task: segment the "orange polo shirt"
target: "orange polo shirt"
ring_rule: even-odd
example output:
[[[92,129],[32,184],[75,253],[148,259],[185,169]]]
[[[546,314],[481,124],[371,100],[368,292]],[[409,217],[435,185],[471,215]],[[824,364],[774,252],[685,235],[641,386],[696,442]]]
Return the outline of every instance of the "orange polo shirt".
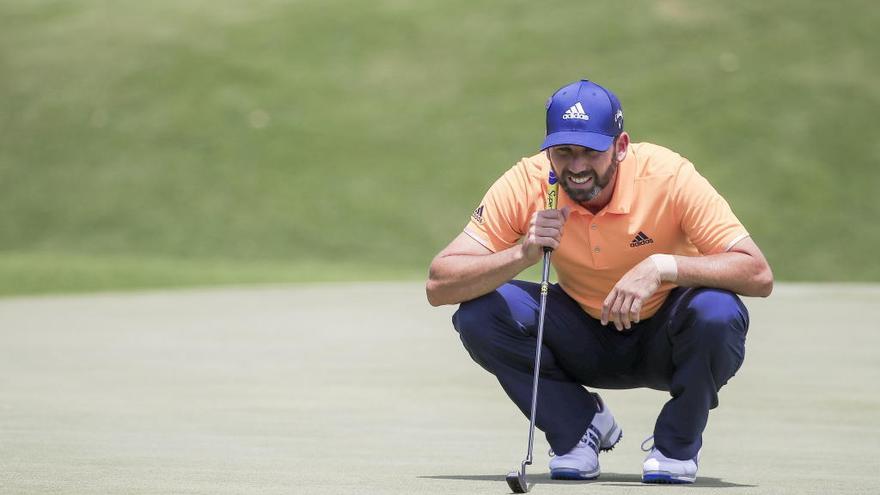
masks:
[[[551,258],[560,285],[592,318],[600,319],[602,302],[625,273],[648,256],[656,253],[696,256],[725,252],[748,234],[727,203],[689,161],[671,150],[649,143],[632,143],[626,157],[620,164],[612,197],[608,205],[595,215],[571,199],[560,186],[558,208],[568,206],[571,210],[560,245]],[[518,244],[528,230],[531,218],[539,210],[545,208],[550,164],[544,152],[520,161],[493,184],[475,211],[464,232],[495,253]],[[640,316],[643,320],[655,314],[676,284],[663,283],[644,305]]]

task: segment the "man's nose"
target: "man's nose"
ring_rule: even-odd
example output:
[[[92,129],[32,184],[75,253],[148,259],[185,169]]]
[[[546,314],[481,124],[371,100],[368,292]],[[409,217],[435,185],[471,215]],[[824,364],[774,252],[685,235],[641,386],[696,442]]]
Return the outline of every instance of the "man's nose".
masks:
[[[591,169],[589,161],[586,157],[582,156],[578,156],[573,159],[569,168],[569,172],[574,174],[578,174],[582,173]]]

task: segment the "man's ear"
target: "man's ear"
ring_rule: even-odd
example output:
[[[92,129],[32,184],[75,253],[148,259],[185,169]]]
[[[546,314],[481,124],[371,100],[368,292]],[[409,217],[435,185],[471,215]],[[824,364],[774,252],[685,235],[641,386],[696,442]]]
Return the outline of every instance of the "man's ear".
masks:
[[[622,132],[616,143],[618,147],[617,156],[617,161],[622,161],[626,156],[628,151],[629,141],[629,136],[626,132]]]

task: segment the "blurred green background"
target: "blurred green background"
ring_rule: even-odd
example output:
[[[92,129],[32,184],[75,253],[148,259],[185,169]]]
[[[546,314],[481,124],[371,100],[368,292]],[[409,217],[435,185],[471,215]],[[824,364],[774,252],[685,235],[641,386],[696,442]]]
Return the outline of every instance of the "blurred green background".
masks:
[[[622,2],[506,1],[235,1],[229,0],[79,1],[0,1],[0,295],[230,283],[424,278],[430,258],[460,231],[488,185],[522,156],[532,155],[542,138],[544,102],[553,89],[584,76],[612,88],[622,100],[633,140],[659,143],[686,155],[728,200],[767,255],[779,281],[878,281],[880,268],[873,255],[880,243],[880,204],[873,195],[880,187],[880,143],[876,112],[880,108],[879,9],[872,1]]]

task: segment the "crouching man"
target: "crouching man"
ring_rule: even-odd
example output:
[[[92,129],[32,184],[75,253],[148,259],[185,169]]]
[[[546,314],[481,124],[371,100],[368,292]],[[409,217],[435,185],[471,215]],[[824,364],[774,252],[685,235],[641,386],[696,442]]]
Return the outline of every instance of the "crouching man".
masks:
[[[585,79],[557,90],[547,102],[546,137],[538,154],[521,160],[490,187],[464,230],[432,261],[426,291],[431,305],[461,304],[452,320],[466,350],[477,363],[496,376],[507,395],[527,417],[530,411],[540,285],[512,279],[523,270],[541,260],[544,247],[553,248],[552,263],[559,281],[549,289],[543,342],[536,423],[556,454],[549,462],[553,479],[595,479],[600,473],[598,453],[613,448],[623,433],[600,396],[584,387],[622,389],[645,387],[669,392],[671,396],[656,418],[652,445],[642,468],[645,483],[694,483],[709,410],[718,405],[718,392],[742,365],[749,317],[738,295],[767,297],[772,289],[773,277],[766,259],[726,202],[686,158],[655,144],[630,142],[620,103],[611,91]],[[558,210],[544,210],[550,173],[559,180]]]

